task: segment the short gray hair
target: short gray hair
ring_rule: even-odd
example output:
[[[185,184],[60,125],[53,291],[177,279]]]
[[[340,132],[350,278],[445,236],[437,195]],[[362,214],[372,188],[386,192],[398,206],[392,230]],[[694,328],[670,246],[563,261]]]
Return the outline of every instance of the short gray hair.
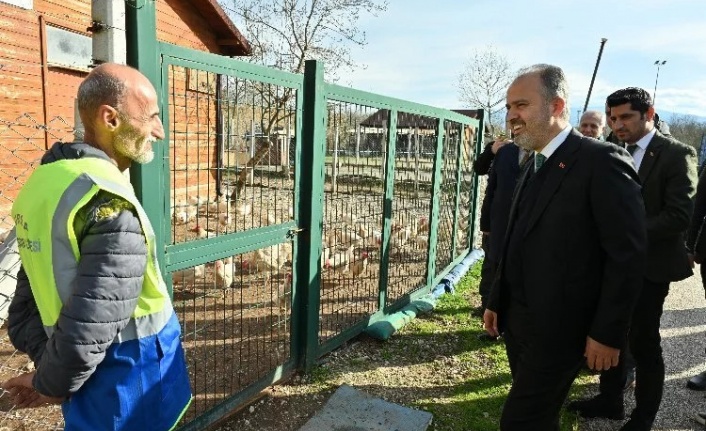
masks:
[[[557,97],[562,98],[565,102],[565,106],[562,112],[562,118],[568,121],[570,118],[569,93],[569,86],[565,75],[562,69],[557,66],[546,64],[536,64],[520,70],[516,79],[531,74],[537,74],[542,82],[542,91],[547,102]]]
[[[79,86],[77,94],[77,102],[79,111],[85,126],[88,119],[83,117],[96,112],[101,105],[109,105],[120,111],[122,101],[127,91],[127,86],[123,79],[118,78],[114,74],[100,70],[94,70],[85,78]]]
[[[602,125],[606,126],[606,116],[604,112],[596,110],[586,110],[582,115],[580,119],[581,120],[586,116],[590,115],[598,118]]]

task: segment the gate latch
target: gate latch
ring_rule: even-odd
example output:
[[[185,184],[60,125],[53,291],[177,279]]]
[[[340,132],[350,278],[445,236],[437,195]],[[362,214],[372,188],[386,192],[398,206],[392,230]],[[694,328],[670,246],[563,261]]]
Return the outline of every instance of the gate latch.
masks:
[[[295,237],[298,233],[303,231],[304,230],[303,228],[293,227],[294,228],[290,228],[287,234],[287,238],[291,239]]]

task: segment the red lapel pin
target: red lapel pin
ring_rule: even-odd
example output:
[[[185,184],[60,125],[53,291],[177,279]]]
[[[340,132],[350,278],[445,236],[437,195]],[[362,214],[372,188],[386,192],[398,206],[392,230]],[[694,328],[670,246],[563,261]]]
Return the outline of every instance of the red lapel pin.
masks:
[[[562,162],[560,162],[559,165],[559,167],[563,169],[565,168],[565,164]]]

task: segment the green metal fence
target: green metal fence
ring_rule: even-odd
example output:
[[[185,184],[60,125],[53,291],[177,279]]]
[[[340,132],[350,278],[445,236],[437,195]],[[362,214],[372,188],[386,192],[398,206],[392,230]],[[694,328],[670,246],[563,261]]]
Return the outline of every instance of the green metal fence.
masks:
[[[309,369],[320,357],[361,333],[366,327],[426,293],[469,251],[473,240],[478,189],[477,178],[471,173],[471,161],[481,146],[483,121],[445,110],[326,83],[321,62],[307,61],[305,75],[297,75],[155,41],[153,4],[128,10],[129,60],[152,80],[160,95],[166,138],[156,149],[155,162],[131,170],[134,186],[155,226],[159,247],[165,251],[160,259],[182,326],[184,343],[195,399],[179,429],[198,430],[213,424],[269,386],[302,369]]]

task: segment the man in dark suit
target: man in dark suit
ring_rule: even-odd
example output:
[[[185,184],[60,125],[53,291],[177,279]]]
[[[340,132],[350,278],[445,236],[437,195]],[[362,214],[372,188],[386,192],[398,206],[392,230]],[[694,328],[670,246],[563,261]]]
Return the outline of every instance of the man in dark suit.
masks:
[[[485,226],[484,232],[489,238],[488,249],[484,258],[479,286],[479,292],[481,296],[481,313],[485,310],[495,276],[506,232],[513,195],[521,168],[528,159],[530,152],[513,143],[504,146],[498,150],[493,163],[493,167],[490,171],[484,199],[481,208],[481,226]],[[479,339],[489,341],[497,338],[485,333],[480,335]]]
[[[694,208],[687,237],[687,249],[693,262],[700,265],[700,271],[703,286],[706,290],[706,207],[706,170],[701,169],[697,190],[695,198]],[[706,390],[706,370],[690,378],[687,382],[686,386],[690,389],[700,391]]]
[[[584,362],[592,369],[603,370],[617,365],[620,350],[626,341],[630,316],[641,287],[646,245],[645,216],[637,174],[628,153],[620,147],[580,135],[569,125],[568,86],[563,71],[556,66],[536,65],[520,72],[507,91],[508,116],[517,145],[535,151],[534,160],[527,164],[520,177],[512,206],[503,255],[484,317],[485,330],[492,335],[504,334],[513,382],[502,412],[499,429],[506,431],[521,430],[551,431],[559,429],[559,413],[573,380]]]
[[[620,430],[650,430],[661,402],[665,373],[659,330],[664,301],[668,293],[670,282],[682,280],[693,274],[685,244],[685,236],[693,209],[693,200],[696,190],[697,179],[695,150],[691,147],[661,134],[655,127],[652,100],[647,90],[631,87],[614,92],[607,99],[614,131],[619,141],[624,143],[632,156],[642,184],[642,194],[646,209],[648,244],[646,264],[643,285],[631,322],[629,345],[636,367],[635,407],[630,419]],[[618,366],[601,374],[600,394],[594,398],[570,403],[568,408],[586,417],[605,417],[617,419],[624,417],[623,390],[626,374],[625,361],[621,360]]]

